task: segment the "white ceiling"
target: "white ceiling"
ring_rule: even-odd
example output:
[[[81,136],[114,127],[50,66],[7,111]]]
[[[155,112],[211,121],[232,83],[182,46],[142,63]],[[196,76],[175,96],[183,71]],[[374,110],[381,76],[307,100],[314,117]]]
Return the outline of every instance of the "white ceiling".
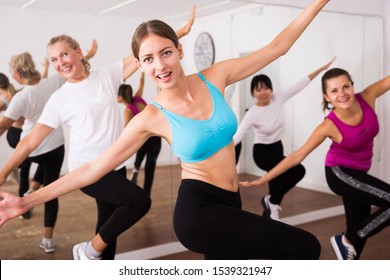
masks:
[[[137,18],[146,19],[170,17],[180,19],[181,17],[185,18],[189,15],[192,5],[195,5],[197,9],[197,16],[200,16],[241,6],[256,1],[246,0],[137,0],[133,2],[104,14],[110,16],[116,16]],[[37,1],[24,9],[24,11],[33,10],[58,11],[64,12],[88,14],[89,15],[98,15],[98,13],[113,6],[126,2],[131,2],[124,0],[35,0]],[[20,8],[32,0],[0,0],[0,6],[16,8]]]

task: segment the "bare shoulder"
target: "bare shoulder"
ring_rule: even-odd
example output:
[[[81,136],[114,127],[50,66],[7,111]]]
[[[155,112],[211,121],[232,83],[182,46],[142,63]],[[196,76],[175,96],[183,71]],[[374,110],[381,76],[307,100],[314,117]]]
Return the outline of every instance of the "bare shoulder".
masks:
[[[170,132],[171,130],[169,122],[165,116],[161,109],[149,103],[142,111],[133,118],[135,125],[140,126],[146,131],[147,131],[153,136],[158,136],[162,137],[166,139],[170,139]]]
[[[342,137],[340,132],[334,122],[328,118],[325,118],[323,122],[318,126],[319,133],[323,135],[324,137],[328,137],[337,142],[340,142]]]

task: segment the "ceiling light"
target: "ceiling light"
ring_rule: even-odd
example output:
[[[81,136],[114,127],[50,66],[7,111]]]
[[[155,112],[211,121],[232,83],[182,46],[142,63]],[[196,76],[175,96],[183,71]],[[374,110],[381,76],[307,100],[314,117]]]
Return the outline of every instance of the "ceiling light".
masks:
[[[196,8],[196,12],[198,13],[202,11],[206,11],[206,10],[214,8],[227,4],[228,4],[233,1],[231,0],[226,0],[219,2],[205,6],[200,8]],[[185,12],[170,16],[166,16],[162,18],[164,19],[173,19],[180,18],[189,14],[189,12]]]
[[[26,8],[36,2],[38,0],[31,0],[29,1],[23,5],[22,5],[20,9],[22,9],[22,10]]]
[[[119,8],[134,2],[137,0],[128,0],[123,2],[108,8],[101,11],[96,14],[98,15],[102,15],[107,13],[111,11]]]

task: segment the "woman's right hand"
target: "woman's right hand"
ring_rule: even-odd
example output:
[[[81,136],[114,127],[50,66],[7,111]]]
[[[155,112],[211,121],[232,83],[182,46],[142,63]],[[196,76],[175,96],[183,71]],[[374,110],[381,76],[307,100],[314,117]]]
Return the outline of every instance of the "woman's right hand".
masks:
[[[239,184],[240,186],[245,187],[257,186],[265,184],[267,182],[262,178],[264,177],[261,177],[257,179],[252,181],[240,181]]]

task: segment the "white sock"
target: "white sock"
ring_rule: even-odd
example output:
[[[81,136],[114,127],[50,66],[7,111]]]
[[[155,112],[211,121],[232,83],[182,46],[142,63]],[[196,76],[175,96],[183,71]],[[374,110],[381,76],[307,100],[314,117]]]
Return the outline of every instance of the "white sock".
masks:
[[[89,240],[85,248],[85,254],[88,256],[86,257],[99,258],[101,254],[102,253],[97,251],[93,248],[91,240],[90,242]]]
[[[53,239],[51,238],[42,237],[42,243],[46,243],[51,241]]]

